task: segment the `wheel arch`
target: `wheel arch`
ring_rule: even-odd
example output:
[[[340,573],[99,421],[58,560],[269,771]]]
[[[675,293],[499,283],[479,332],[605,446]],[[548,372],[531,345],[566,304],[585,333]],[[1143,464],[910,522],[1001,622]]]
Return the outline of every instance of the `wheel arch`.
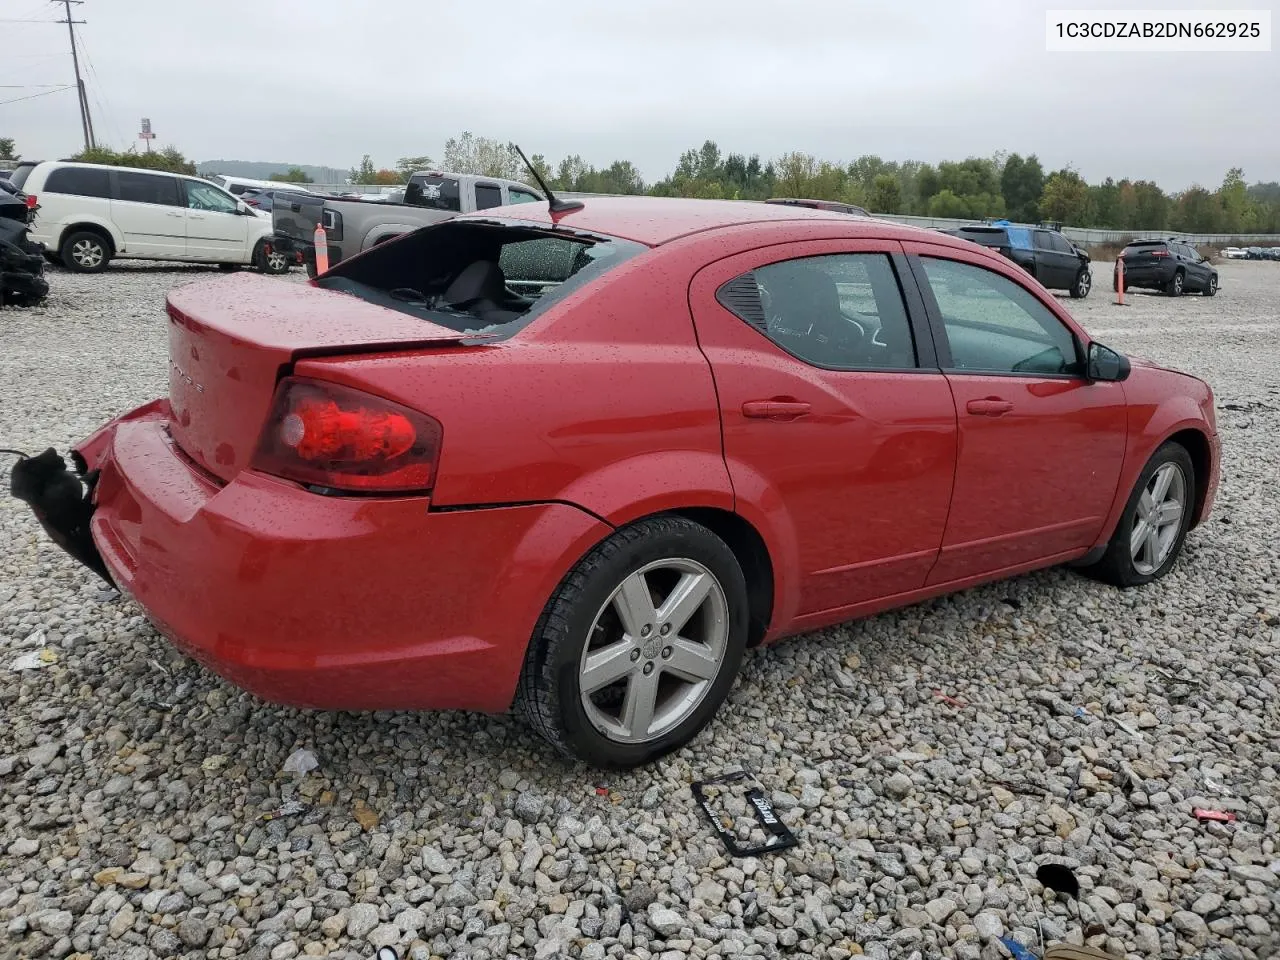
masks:
[[[1207,481],[1212,465],[1212,453],[1209,439],[1203,431],[1193,427],[1181,429],[1167,437],[1162,443],[1173,442],[1183,446],[1191,457],[1193,468],[1195,472],[1194,503],[1192,515],[1188,529],[1194,529],[1202,520],[1209,485]]]
[[[123,237],[119,235],[112,224],[95,218],[93,219],[77,219],[62,227],[58,235],[55,250],[60,252],[67,238],[75,232],[89,232],[101,236],[110,246],[109,255],[113,256],[124,249]]]

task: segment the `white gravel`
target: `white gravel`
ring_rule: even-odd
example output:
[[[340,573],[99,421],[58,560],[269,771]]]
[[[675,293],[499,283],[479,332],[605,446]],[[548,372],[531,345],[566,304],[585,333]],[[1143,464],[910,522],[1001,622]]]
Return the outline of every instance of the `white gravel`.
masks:
[[[0,856],[0,956],[287,958],[299,955],[369,957],[384,942],[414,957],[822,957],[1002,957],[1001,933],[1033,943],[1040,910],[1046,936],[1081,936],[1073,914],[1030,879],[1038,862],[1063,861],[1080,869],[1086,922],[1106,925],[1091,942],[1127,958],[1280,956],[1280,595],[1280,454],[1280,263],[1225,263],[1217,299],[1129,294],[1129,307],[1112,306],[1108,262],[1087,301],[1062,301],[1106,343],[1207,376],[1217,392],[1226,459],[1215,517],[1190,537],[1182,563],[1158,586],[1123,593],[1062,570],[1044,572],[808,636],[749,656],[729,704],[695,744],[650,768],[609,778],[564,763],[514,719],[455,714],[322,714],[263,705],[173,652],[127,600],[103,600],[99,584],[48,541],[20,503],[0,499]],[[65,448],[109,418],[166,390],[164,292],[205,270],[116,266],[101,277],[52,272],[53,297],[43,309],[0,312],[0,446]],[[788,856],[729,860],[692,803],[688,783],[744,764],[759,774],[802,844]],[[304,776],[279,772],[296,748],[313,750],[320,766]],[[47,649],[57,660],[38,669],[10,671],[17,656]],[[1197,824],[1195,806],[1234,812],[1234,824]],[[291,799],[305,810],[263,820]]]

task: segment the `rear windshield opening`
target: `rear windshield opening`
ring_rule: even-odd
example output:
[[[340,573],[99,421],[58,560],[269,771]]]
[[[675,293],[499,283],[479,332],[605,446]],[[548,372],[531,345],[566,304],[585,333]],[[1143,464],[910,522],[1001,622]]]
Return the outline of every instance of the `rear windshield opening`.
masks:
[[[1136,252],[1145,252],[1158,249],[1164,249],[1167,244],[1163,241],[1151,241],[1147,242],[1132,242],[1126,246],[1126,250]]]
[[[519,225],[515,222],[454,220],[421,229],[338,265],[316,283],[319,287],[343,292],[463,333],[511,335],[560,299],[645,249],[642,244],[608,237]]]

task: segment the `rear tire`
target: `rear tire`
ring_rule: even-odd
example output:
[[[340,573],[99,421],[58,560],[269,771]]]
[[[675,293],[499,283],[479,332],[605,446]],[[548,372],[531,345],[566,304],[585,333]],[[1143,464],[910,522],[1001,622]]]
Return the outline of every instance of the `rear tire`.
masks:
[[[748,630],[748,602],[743,572],[730,548],[707,528],[684,518],[660,515],[619,530],[587,554],[562,581],[544,609],[529,644],[516,695],[516,707],[534,729],[564,755],[598,767],[625,768],[640,765],[681,747],[707,724],[729,692],[741,662]],[[687,592],[687,603],[666,604],[678,590]]]
[[[1185,276],[1183,270],[1177,270],[1167,286],[1166,287],[1166,293],[1170,296],[1178,297],[1183,295],[1185,284]]]
[[[112,244],[99,233],[82,230],[71,233],[64,239],[60,249],[60,258],[67,269],[74,272],[89,273],[98,273],[105,269],[113,254]]]
[[[1078,273],[1072,285],[1069,289],[1069,293],[1072,298],[1079,299],[1087,297],[1091,287],[1092,279],[1090,270],[1087,268],[1082,268]]]
[[[234,263],[222,263],[217,265],[220,272],[229,273],[237,272],[242,269],[242,265]]]
[[[279,275],[287,273],[289,268],[288,258],[272,247],[268,253],[268,244],[262,240],[255,249],[253,260],[255,268],[265,275]]]
[[[1190,455],[1181,444],[1169,441],[1158,449],[1141,472],[1104,555],[1096,564],[1082,569],[1087,575],[1122,588],[1146,584],[1165,576],[1178,559],[1184,543],[1195,501],[1197,480]],[[1177,503],[1176,526],[1174,522],[1172,503]]]
[[[62,267],[63,263],[61,256],[56,253],[46,251],[42,255],[46,262],[49,264]]]

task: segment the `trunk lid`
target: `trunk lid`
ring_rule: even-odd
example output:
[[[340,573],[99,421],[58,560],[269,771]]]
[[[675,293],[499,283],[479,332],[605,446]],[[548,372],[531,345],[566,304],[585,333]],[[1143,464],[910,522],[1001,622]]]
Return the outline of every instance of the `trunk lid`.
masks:
[[[1126,247],[1121,255],[1125,263],[1126,268],[1151,265],[1161,261],[1169,256],[1168,247],[1163,243],[1151,243],[1149,244],[1136,244]]]
[[[194,283],[173,291],[168,298],[170,363],[169,398],[173,417],[170,429],[176,444],[200,467],[224,481],[231,481],[251,460],[280,376],[300,357],[438,346],[467,339],[453,330],[342,293],[251,274]]]

